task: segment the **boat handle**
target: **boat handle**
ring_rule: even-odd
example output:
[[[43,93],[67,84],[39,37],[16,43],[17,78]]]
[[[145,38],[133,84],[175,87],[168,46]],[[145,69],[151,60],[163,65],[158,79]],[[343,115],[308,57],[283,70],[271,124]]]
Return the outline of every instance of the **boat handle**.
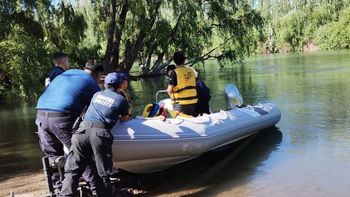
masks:
[[[158,92],[157,90],[156,97],[156,103],[158,103],[158,95],[161,93],[167,93],[167,90],[159,90]]]

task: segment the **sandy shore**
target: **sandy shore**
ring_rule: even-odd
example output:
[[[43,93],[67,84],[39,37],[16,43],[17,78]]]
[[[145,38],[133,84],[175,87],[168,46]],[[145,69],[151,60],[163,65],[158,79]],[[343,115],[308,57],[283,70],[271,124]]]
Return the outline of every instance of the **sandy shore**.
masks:
[[[47,188],[43,172],[34,172],[34,173],[18,175],[19,176],[11,177],[7,178],[0,181],[0,197],[6,196],[23,197],[40,197],[45,195],[47,191]],[[148,196],[173,197],[197,195],[201,196],[204,188],[197,188],[195,189],[184,190],[176,191],[165,191],[153,193],[152,191],[145,191],[134,189],[129,190],[130,196]],[[241,188],[236,188],[234,192],[236,197],[245,197],[244,190]],[[224,192],[219,194],[215,195],[221,197],[229,196],[231,195]]]
[[[45,196],[47,193],[47,185],[45,179],[44,173],[42,172],[35,172],[31,173],[26,173],[11,177],[3,178],[0,179],[0,195],[1,197],[5,196],[24,197],[34,197]],[[136,195],[134,196],[145,194],[146,192],[136,189],[129,188],[128,193],[131,195]]]
[[[0,181],[0,197],[6,196],[23,197],[37,197],[44,196],[47,192],[47,186],[45,180],[44,174],[41,172],[36,172],[32,173],[18,175],[13,177],[3,178]],[[181,196],[191,194],[197,191],[189,191],[173,192],[166,194],[151,194],[145,191],[135,189],[131,189],[131,191],[129,190],[130,195],[133,196]]]
[[[245,178],[240,176],[239,171],[233,173],[234,176],[220,180],[218,175],[225,172],[225,166],[228,166],[237,165],[236,168],[242,168],[235,159],[244,148],[256,138],[250,138],[228,147],[223,150],[206,154],[190,161],[163,171],[145,175],[137,175],[122,171],[118,173],[120,180],[120,187],[131,196],[190,196],[194,197],[205,196],[232,196],[245,197],[247,189],[245,183]],[[44,174],[42,170],[36,170],[38,171],[9,176],[0,177],[0,196],[22,196],[34,197],[43,196],[47,193],[47,187]]]
[[[44,174],[41,172],[35,172],[33,173],[29,173],[3,179],[0,180],[0,196],[10,196],[13,194],[12,196],[21,197],[32,197],[43,196],[46,192],[46,186]]]

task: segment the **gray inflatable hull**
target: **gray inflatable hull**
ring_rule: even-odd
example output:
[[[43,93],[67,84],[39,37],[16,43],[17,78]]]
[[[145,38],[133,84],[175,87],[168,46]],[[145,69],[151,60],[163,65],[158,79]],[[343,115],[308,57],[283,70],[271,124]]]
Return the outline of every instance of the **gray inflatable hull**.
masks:
[[[118,122],[112,130],[114,136],[113,151],[113,158],[114,166],[133,173],[149,173],[165,169],[179,163],[192,159],[201,155],[206,152],[237,141],[256,133],[261,130],[275,125],[281,119],[281,112],[274,104],[269,103],[265,104],[261,104],[244,108],[237,108],[227,111],[222,111],[208,115],[194,118],[184,118],[168,119],[164,121],[159,118],[138,118],[123,123]]]

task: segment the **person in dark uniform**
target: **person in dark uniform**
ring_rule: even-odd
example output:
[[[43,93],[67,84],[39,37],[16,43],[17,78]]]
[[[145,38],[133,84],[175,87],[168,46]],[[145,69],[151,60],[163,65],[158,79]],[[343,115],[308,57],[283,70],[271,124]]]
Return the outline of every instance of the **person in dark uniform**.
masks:
[[[70,65],[68,55],[64,53],[60,52],[53,54],[53,62],[54,66],[50,72],[47,75],[45,79],[45,87],[49,87],[48,86],[57,76],[61,74],[65,71],[69,69]]]
[[[84,170],[87,165],[96,165],[97,172],[99,179],[96,183],[97,196],[107,197],[112,196],[112,191],[110,179],[110,173],[113,167],[112,158],[112,150],[113,136],[110,131],[118,120],[122,121],[126,121],[129,119],[128,112],[128,102],[118,91],[123,84],[128,82],[122,78],[120,74],[113,72],[106,76],[105,81],[106,89],[96,93],[93,97],[83,120],[80,125],[79,129],[73,134],[72,141],[72,148],[65,166],[65,178],[63,182],[63,186],[59,196],[72,196],[76,195],[80,175]]]
[[[128,84],[127,80],[128,80],[127,74],[123,73],[118,73],[118,74],[120,78],[120,80],[124,81],[119,87],[117,91],[119,93],[124,97],[125,97],[128,102],[129,106],[129,117],[133,116],[132,115],[131,103],[131,99],[130,94],[129,96],[125,90],[128,88]]]
[[[204,114],[210,114],[210,110],[209,106],[210,98],[211,100],[210,90],[204,82],[198,77],[197,78],[196,83],[196,87],[198,99],[198,101],[196,105],[195,112],[196,114],[201,116]]]
[[[194,69],[190,68],[184,66],[185,60],[185,55],[181,52],[176,52],[173,56],[174,61],[176,65],[176,69],[170,73],[169,82],[167,89],[168,94],[171,98],[174,110],[188,115],[195,116],[195,108],[198,98],[197,99],[196,82],[195,73]]]
[[[37,110],[36,121],[41,148],[48,157],[51,164],[56,160],[54,159],[68,153],[71,146],[72,127],[78,116],[82,113],[84,106],[89,105],[92,97],[96,92],[100,91],[97,81],[101,78],[103,70],[103,65],[94,60],[88,60],[85,66],[84,70],[72,69],[67,71],[56,77],[40,97],[37,103],[36,110]],[[60,191],[62,184],[57,173],[53,173],[52,177],[53,185],[55,192]],[[89,169],[84,175],[85,180],[91,184],[93,189],[94,188],[92,179],[94,179]]]

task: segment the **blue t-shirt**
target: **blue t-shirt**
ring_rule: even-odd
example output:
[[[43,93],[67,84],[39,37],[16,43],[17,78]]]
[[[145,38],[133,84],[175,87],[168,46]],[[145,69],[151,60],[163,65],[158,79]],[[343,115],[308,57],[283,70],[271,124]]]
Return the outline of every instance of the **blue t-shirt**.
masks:
[[[45,87],[47,87],[54,79],[65,71],[64,69],[58,66],[54,66],[54,67],[47,75],[45,81]]]
[[[96,93],[93,97],[84,118],[84,121],[99,122],[105,124],[107,128],[112,128],[118,120],[120,115],[124,116],[129,114],[128,110],[129,108],[128,101],[121,95],[111,88],[107,88],[104,90]]]
[[[101,91],[97,83],[90,74],[82,70],[70,69],[58,76],[51,83],[40,97],[38,101],[36,109],[41,109],[52,110],[62,112],[66,112],[70,113],[74,115],[80,115],[85,105],[89,104],[92,97],[97,91]]]

